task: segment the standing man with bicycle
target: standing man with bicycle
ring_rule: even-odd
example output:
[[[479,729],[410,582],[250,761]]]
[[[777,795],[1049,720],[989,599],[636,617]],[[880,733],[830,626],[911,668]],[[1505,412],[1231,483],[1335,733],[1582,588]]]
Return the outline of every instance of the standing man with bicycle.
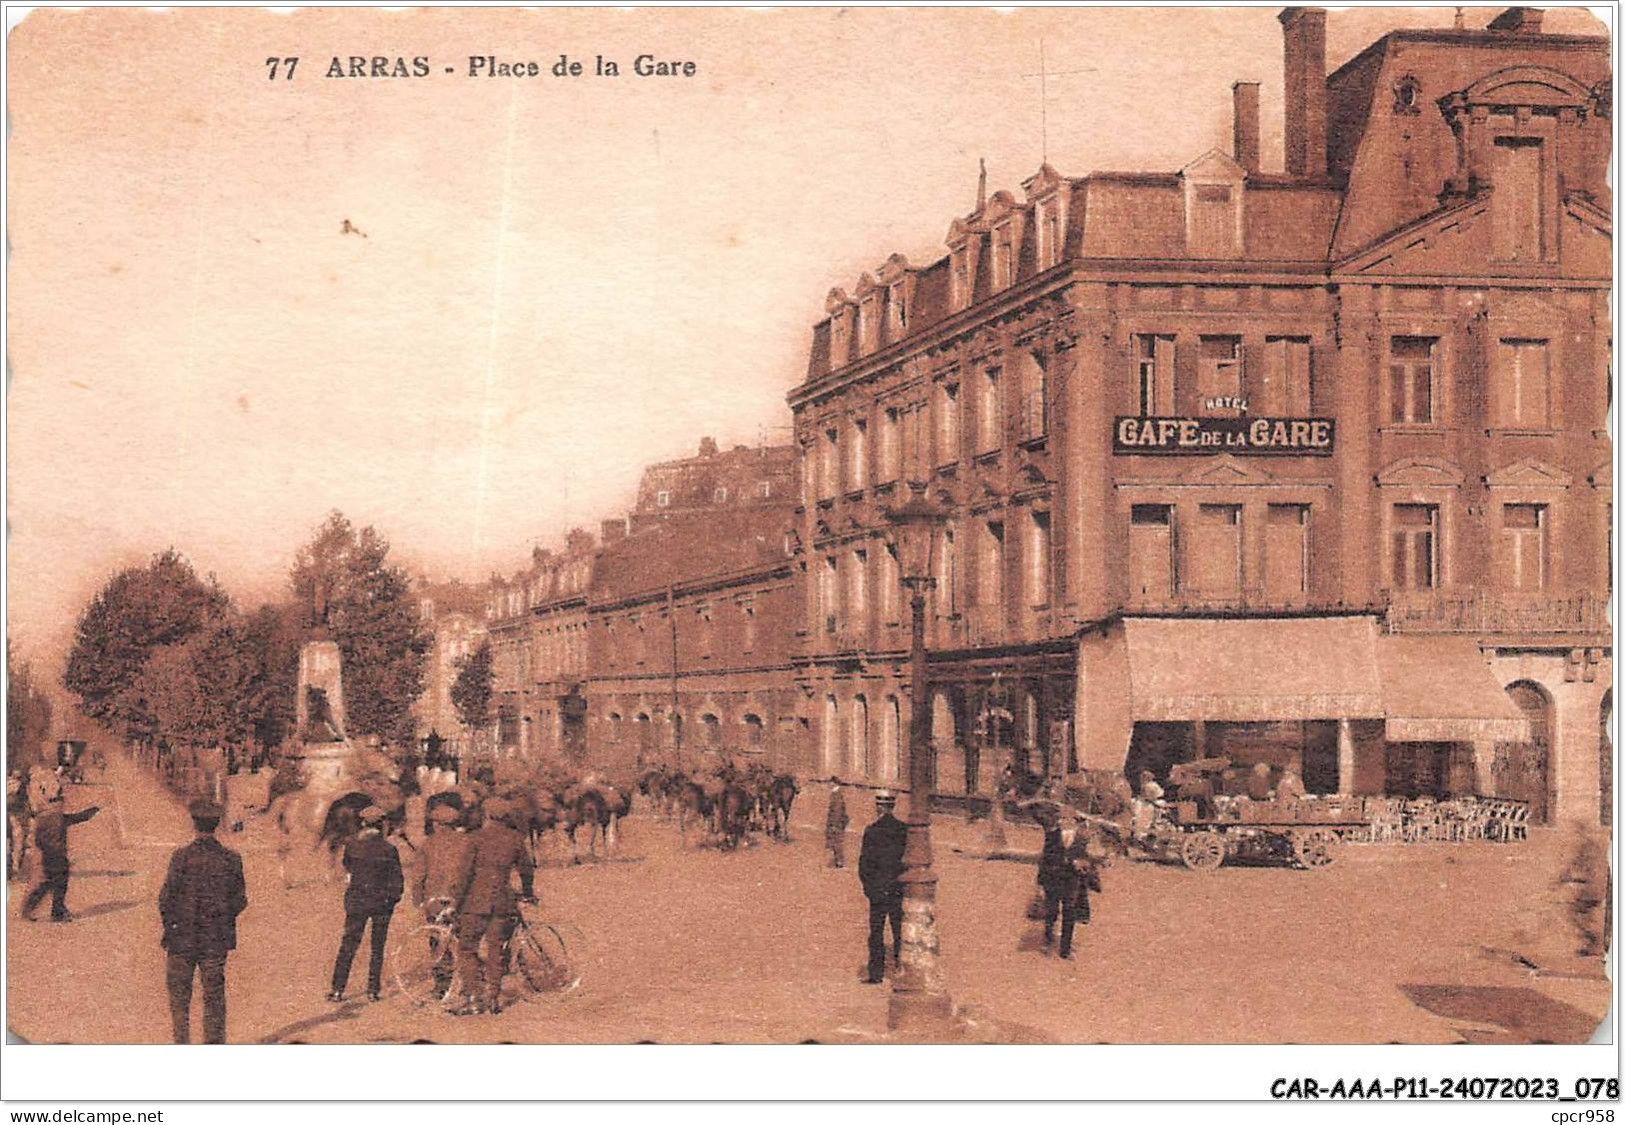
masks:
[[[428,811],[425,839],[417,854],[417,867],[413,887],[413,903],[423,909],[425,921],[431,924],[444,923],[454,927],[456,900],[460,896],[465,874],[464,865],[473,846],[473,839],[463,828],[460,810],[448,803],[437,803]],[[439,942],[431,936],[430,955],[437,997],[444,997],[453,985],[450,950],[443,958]]]
[[[456,901],[459,956],[462,971],[468,975],[462,986],[472,993],[479,978],[483,976],[484,996],[454,1010],[453,1014],[498,1013],[502,983],[508,968],[509,944],[518,911],[511,880],[516,870],[520,877],[522,900],[533,903],[534,862],[515,823],[521,810],[504,798],[492,797],[484,803],[484,825],[472,835],[472,845],[465,857]],[[483,940],[487,951],[482,960],[479,951]]]

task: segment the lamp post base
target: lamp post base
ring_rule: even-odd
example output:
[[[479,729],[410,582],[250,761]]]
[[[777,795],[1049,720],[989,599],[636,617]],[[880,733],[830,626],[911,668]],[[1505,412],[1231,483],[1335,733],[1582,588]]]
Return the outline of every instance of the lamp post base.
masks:
[[[899,971],[894,983],[888,1014],[888,1025],[891,1030],[917,1038],[949,1033],[953,1022],[953,1006],[943,981],[934,913],[935,879],[927,865],[908,867],[903,876],[903,912]],[[918,825],[911,825],[911,846],[917,846],[929,857],[928,829]]]

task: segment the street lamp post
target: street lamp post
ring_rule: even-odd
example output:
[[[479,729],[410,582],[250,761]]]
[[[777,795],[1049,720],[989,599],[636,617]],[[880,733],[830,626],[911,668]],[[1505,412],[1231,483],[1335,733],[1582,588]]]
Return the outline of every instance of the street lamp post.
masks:
[[[926,593],[936,584],[931,563],[938,529],[946,520],[946,513],[927,499],[924,484],[913,482],[911,499],[886,514],[893,530],[902,582],[910,595],[912,635],[910,674],[909,780],[906,847],[903,856],[903,926],[900,970],[894,980],[889,1011],[889,1027],[920,1038],[947,1029],[953,1008],[942,977],[934,913],[936,885],[930,835],[930,796],[934,787],[931,742],[931,713],[927,681],[925,634]]]

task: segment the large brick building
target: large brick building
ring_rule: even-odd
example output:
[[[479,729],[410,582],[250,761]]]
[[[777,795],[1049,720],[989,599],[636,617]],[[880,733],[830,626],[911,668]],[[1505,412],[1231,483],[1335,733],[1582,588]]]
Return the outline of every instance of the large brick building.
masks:
[[[592,763],[624,774],[642,763],[691,761],[705,751],[753,755],[793,768],[803,736],[790,664],[797,599],[792,582],[795,451],[789,446],[738,447],[724,453],[705,438],[696,456],[649,465],[642,476],[634,509],[624,518],[603,521],[598,539],[580,528],[569,533],[562,551],[535,548],[528,568],[487,582],[477,636],[464,637],[449,620],[436,630],[462,653],[482,642],[492,646],[494,724],[484,740],[500,756],[534,762]]]
[[[806,380],[790,394],[801,458],[802,628],[795,669],[813,739],[807,770],[898,778],[906,719],[906,612],[883,516],[917,480],[947,509],[928,624],[939,789],[985,790],[1006,759],[1039,771],[1165,771],[1177,759],[1215,755],[1300,769],[1311,790],[1368,793],[1493,793],[1529,799],[1535,819],[1598,819],[1607,757],[1610,549],[1610,70],[1605,38],[1543,34],[1538,10],[1511,9],[1483,30],[1396,30],[1326,75],[1323,11],[1283,10],[1286,169],[1261,169],[1257,84],[1234,85],[1234,144],[1166,173],[1036,171],[1018,195],[1000,190],[949,225],[946,257],[918,267],[895,254],[848,293],[834,290],[814,331]]]

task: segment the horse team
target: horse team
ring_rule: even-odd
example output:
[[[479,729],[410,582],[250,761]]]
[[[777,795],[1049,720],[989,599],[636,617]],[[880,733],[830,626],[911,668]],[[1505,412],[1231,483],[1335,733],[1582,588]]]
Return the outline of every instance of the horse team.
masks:
[[[662,764],[645,771],[636,786],[663,817],[678,819],[680,832],[685,835],[690,822],[704,827],[723,849],[731,850],[740,846],[750,831],[760,831],[777,840],[788,842],[790,811],[800,789],[793,775],[774,772],[762,763],[753,763],[742,770],[729,759],[691,774]]]

